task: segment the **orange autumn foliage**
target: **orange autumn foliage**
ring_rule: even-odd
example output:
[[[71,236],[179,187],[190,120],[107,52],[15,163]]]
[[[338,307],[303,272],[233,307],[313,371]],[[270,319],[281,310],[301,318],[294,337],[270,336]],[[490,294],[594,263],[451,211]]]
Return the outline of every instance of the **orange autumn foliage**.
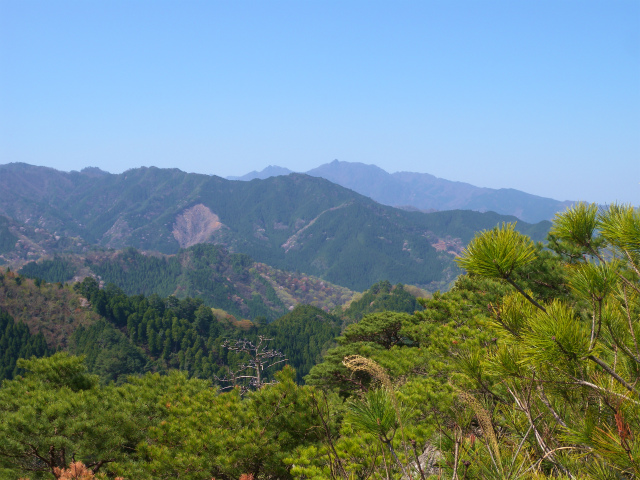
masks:
[[[97,478],[91,470],[85,466],[81,461],[69,464],[69,468],[63,469],[54,466],[53,473],[58,480],[93,480]],[[124,480],[122,477],[118,477],[114,480]],[[18,480],[30,480],[27,478],[22,478]]]

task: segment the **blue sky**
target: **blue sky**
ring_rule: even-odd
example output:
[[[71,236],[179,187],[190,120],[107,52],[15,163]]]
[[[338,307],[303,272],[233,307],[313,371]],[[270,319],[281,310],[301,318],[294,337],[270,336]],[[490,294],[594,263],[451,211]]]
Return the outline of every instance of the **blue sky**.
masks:
[[[416,171],[493,188],[509,187],[558,199],[640,203],[640,2],[611,0],[407,1],[344,0],[68,1],[0,0],[0,163],[23,162],[69,171],[93,165],[114,173],[140,166],[176,167],[186,171],[221,175],[239,175],[273,164],[301,172],[335,159],[375,164],[389,171]]]

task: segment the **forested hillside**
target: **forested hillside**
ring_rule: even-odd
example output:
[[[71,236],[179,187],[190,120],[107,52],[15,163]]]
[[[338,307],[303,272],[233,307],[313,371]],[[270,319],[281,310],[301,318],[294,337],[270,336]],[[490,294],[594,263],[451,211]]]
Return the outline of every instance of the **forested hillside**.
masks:
[[[31,280],[8,270],[0,269],[0,309],[10,315],[16,322],[24,323],[33,334],[42,333],[48,345],[52,348],[66,348],[71,335],[79,326],[92,324],[99,319],[97,315],[89,309],[86,300],[77,295],[69,288],[60,283],[52,284],[44,282],[39,279]]]
[[[156,252],[140,252],[132,248],[119,251],[94,251],[84,255],[60,255],[50,259],[27,263],[18,271],[21,275],[31,278],[37,278],[50,282],[64,282],[91,276],[97,277],[103,285],[113,283],[129,295],[144,294],[156,294],[162,297],[173,295],[178,298],[198,297],[208,306],[223,310],[239,318],[257,319],[261,317],[270,322],[302,302],[328,311],[345,304],[352,298],[355,292],[308,275],[280,270],[255,262],[245,254],[232,254],[222,247],[209,244],[199,244],[179,251],[177,255],[163,255]]]
[[[401,283],[393,286],[387,280],[376,284],[366,291],[361,295],[355,297],[344,310],[342,314],[347,323],[359,322],[366,314],[384,311],[388,311],[412,313],[421,308],[416,296],[407,291]]]
[[[57,235],[43,228],[24,223],[0,214],[0,265],[7,264],[12,264],[19,267],[27,261],[37,259],[59,253],[82,253],[90,249],[90,245],[79,237],[69,237]]]
[[[246,355],[235,355],[222,346],[225,341],[244,339],[256,342],[260,336],[270,339],[267,343],[285,355],[288,364],[297,370],[296,380],[302,384],[304,377],[333,343],[345,324],[362,315],[362,307],[356,302],[344,311],[337,306],[332,314],[313,306],[301,304],[284,311],[271,324],[272,316],[257,315],[251,322],[241,315],[235,316],[223,309],[207,307],[203,298],[136,294],[130,295],[110,282],[103,289],[93,277],[86,277],[82,282],[67,285],[46,283],[39,278],[31,279],[0,269],[0,312],[2,316],[0,346],[4,346],[0,367],[4,373],[2,378],[12,378],[16,371],[16,359],[49,355],[58,349],[84,356],[89,372],[97,374],[103,382],[122,382],[129,374],[141,374],[148,371],[166,372],[172,369],[178,369],[198,378],[205,378],[215,382],[237,368],[246,359]],[[402,311],[412,311],[418,308],[415,298],[404,291],[401,285],[394,287],[386,283],[372,287],[362,298],[372,303],[365,308],[370,312],[381,311],[395,305]],[[252,296],[263,305],[270,301],[255,291]],[[219,247],[207,246],[209,254],[215,254]],[[127,251],[126,255],[140,256],[136,251]],[[243,261],[243,256],[237,255],[239,263]],[[267,371],[264,378],[273,378]]]
[[[459,277],[450,291],[419,301],[422,308],[414,313],[385,311],[368,313],[342,330],[334,342],[328,337],[340,320],[313,307],[301,307],[269,325],[243,325],[247,330],[228,329],[201,300],[126,295],[113,286],[102,289],[89,277],[73,288],[87,298],[98,320],[77,330],[69,344],[88,357],[84,360],[61,352],[43,359],[18,360],[16,366],[25,374],[2,383],[0,394],[0,475],[7,478],[59,478],[73,460],[75,469],[89,468],[86,479],[96,474],[129,479],[183,478],[262,479],[538,479],[634,480],[640,475],[640,356],[637,339],[640,334],[640,212],[617,204],[603,210],[580,203],[555,220],[546,250],[507,224],[479,233],[463,251],[458,262],[468,273]],[[271,342],[290,349],[291,363],[304,370],[322,356],[301,385],[295,382],[296,372],[289,365],[273,376],[264,376],[262,366],[281,361],[282,353],[263,347],[269,334],[287,333]],[[403,286],[380,283],[362,296],[384,304],[404,304]],[[35,292],[35,282],[5,272],[3,282],[23,293]],[[110,376],[115,370],[138,369],[144,363],[145,374],[124,379],[123,375]],[[213,388],[209,375],[221,376],[239,388]],[[359,313],[368,304],[355,300],[352,307]],[[129,365],[112,359],[132,359]],[[173,366],[183,370],[163,373]]]
[[[53,353],[53,350],[49,349],[42,333],[33,336],[26,325],[22,322],[16,323],[14,319],[6,312],[0,309],[0,353],[0,379],[11,379],[23,372],[16,366],[18,358],[43,357]]]
[[[474,232],[515,218],[489,213],[453,211],[430,214],[404,211],[378,204],[368,198],[323,179],[300,174],[243,182],[226,180],[219,177],[184,173],[176,169],[140,168],[117,175],[88,171],[67,173],[23,164],[0,165],[0,213],[18,223],[0,232],[6,239],[1,242],[8,246],[24,227],[24,243],[29,230],[47,233],[54,242],[73,238],[73,248],[89,252],[91,245],[117,248],[132,247],[172,254],[199,243],[211,243],[223,246],[232,252],[247,254],[257,261],[282,270],[299,271],[360,292],[380,280],[413,284],[433,290],[445,288],[459,272],[453,260],[455,255],[472,237]],[[545,222],[533,225],[520,222],[517,229],[539,240],[545,239],[549,224]],[[36,241],[29,251],[31,258],[63,251],[54,243],[47,248]],[[1,254],[6,261],[18,261],[28,257],[17,250]]]

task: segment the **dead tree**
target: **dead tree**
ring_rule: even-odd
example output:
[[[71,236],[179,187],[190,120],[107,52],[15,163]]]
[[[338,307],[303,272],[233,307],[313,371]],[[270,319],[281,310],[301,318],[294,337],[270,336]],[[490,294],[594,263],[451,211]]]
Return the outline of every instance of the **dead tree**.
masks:
[[[275,384],[277,381],[266,382],[263,377],[263,373],[265,370],[287,361],[283,353],[276,350],[267,348],[267,343],[273,339],[260,335],[256,343],[246,339],[233,341],[227,340],[221,345],[231,351],[239,353],[245,353],[249,356],[249,360],[242,364],[234,371],[229,370],[228,374],[222,378],[215,376],[218,382],[229,384],[221,389],[230,389],[238,386],[242,395],[250,389],[259,389],[265,385]]]

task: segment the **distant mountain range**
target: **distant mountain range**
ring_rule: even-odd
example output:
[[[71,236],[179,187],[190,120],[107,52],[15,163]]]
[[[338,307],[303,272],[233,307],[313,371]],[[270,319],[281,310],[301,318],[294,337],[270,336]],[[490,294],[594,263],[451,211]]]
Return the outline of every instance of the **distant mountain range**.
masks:
[[[527,222],[537,222],[545,220],[551,220],[556,213],[565,209],[574,202],[568,201],[560,201],[530,194],[514,189],[494,189],[477,187],[467,183],[445,180],[426,173],[400,172],[391,174],[374,165],[334,160],[333,162],[322,165],[305,173],[312,176],[320,177],[364,195],[382,204],[411,210],[436,211],[462,209],[483,212],[492,211],[501,214],[514,216]],[[228,177],[229,179],[246,181],[293,173],[291,170],[277,166],[269,166],[260,172],[254,171],[240,177]]]
[[[478,230],[491,228],[502,221],[517,221],[515,217],[461,210],[427,213],[406,211],[378,204],[369,198],[324,179],[303,174],[293,174],[248,182],[232,181],[214,176],[186,173],[176,169],[138,168],[116,175],[94,169],[67,173],[48,168],[15,163],[0,166],[0,216],[0,261],[18,263],[63,251],[88,252],[96,248],[133,248],[171,254],[200,243],[221,245],[232,253],[245,253],[254,260],[282,270],[297,271],[361,292],[380,280],[417,285],[429,289],[443,288],[460,273],[452,259]],[[544,239],[550,226],[549,221],[533,224],[518,222],[518,228],[538,240]]]
[[[295,172],[284,167],[274,166],[270,165],[265,168],[261,171],[253,171],[246,174],[242,176],[233,176],[225,177],[229,180],[234,180],[249,181],[255,179],[266,179],[274,176],[278,176],[287,175]]]

